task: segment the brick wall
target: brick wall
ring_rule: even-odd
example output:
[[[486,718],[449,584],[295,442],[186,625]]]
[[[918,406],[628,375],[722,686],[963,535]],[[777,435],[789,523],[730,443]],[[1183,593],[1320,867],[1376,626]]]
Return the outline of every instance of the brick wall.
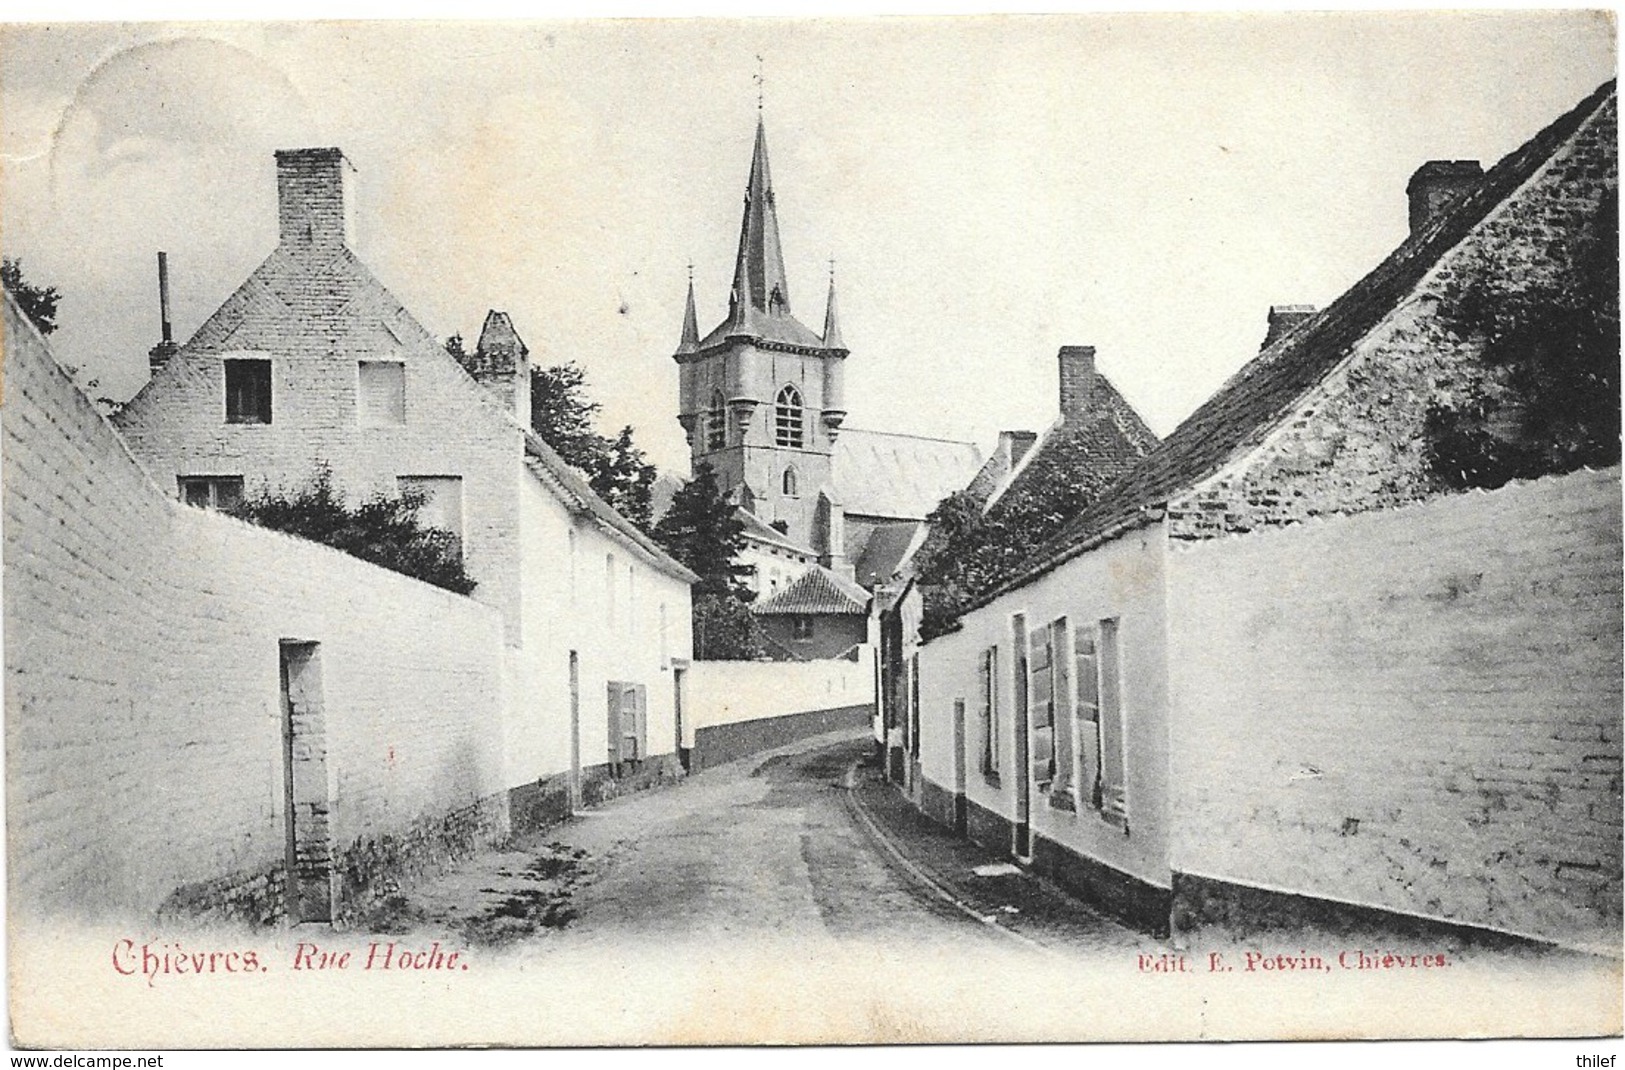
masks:
[[[334,869],[357,887],[502,833],[500,754],[502,626],[492,609],[312,544],[179,505],[146,477],[116,434],[71,383],[8,299],[5,310],[4,480],[7,794],[11,903],[22,912],[145,914],[167,903],[263,916],[278,896],[284,840],[279,641],[288,639],[319,643]]]
[[[519,520],[516,488],[522,447],[520,430],[500,407],[342,246],[283,247],[271,255],[115,419],[134,453],[166,493],[176,494],[178,475],[243,475],[248,494],[266,486],[292,489],[307,482],[320,462],[330,466],[335,484],[354,500],[376,493],[396,495],[400,476],[460,476],[462,481],[464,561],[478,584],[474,597],[503,611],[510,644],[520,642]],[[268,357],[272,362],[273,414],[269,425],[226,423],[223,359]],[[358,361],[401,361],[405,371],[405,425],[366,426],[358,414]]]
[[[1169,593],[1174,870],[1573,943],[1618,948],[1621,913],[1621,526],[1618,468],[1445,498],[1411,507],[1186,546],[1170,554]]]
[[[1429,405],[1459,402],[1484,373],[1476,361],[1478,347],[1454,335],[1438,312],[1460,294],[1467,278],[1483,273],[1533,286],[1563,272],[1581,226],[1595,218],[1605,191],[1618,185],[1615,102],[1610,98],[1522,188],[1491,212],[1464,240],[1444,256],[1396,309],[1354,346],[1345,363],[1297,404],[1266,438],[1190,493],[1168,503],[1169,533],[1176,539],[1197,539],[1297,522],[1315,516],[1383,509],[1426,498],[1433,492],[1425,468],[1424,422]]]

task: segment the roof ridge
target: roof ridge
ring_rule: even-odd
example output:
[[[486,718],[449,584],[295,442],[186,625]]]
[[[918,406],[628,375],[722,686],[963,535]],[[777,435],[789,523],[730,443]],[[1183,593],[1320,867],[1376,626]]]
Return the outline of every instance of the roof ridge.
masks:
[[[843,425],[840,433],[844,435],[850,432],[856,432],[862,435],[896,438],[908,438],[925,441],[929,441],[980,449],[975,442],[958,439],[950,439],[905,432],[878,431],[862,428]]]
[[[1352,352],[1357,345],[1434,266],[1531,180],[1614,94],[1615,82],[1612,78],[1495,163],[1472,191],[1421,231],[1411,235],[1323,309],[1268,348],[1253,356],[1153,449],[1028,557],[1008,579],[965,607],[968,612],[1030,582],[1106,537],[1109,533],[1160,506],[1178,490],[1207,478],[1257,441],[1259,431],[1275,427]],[[1256,397],[1268,406],[1268,414],[1245,424],[1226,445],[1229,412]],[[1390,289],[1398,291],[1392,300],[1384,299]],[[1218,452],[1205,449],[1218,442]]]

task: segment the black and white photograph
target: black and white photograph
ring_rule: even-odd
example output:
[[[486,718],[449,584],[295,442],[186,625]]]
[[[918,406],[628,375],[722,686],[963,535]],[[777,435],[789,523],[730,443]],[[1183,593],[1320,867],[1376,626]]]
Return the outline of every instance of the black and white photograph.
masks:
[[[49,1051],[867,1046],[1545,1038],[1538,1066],[1618,1053],[1622,1026],[1622,521],[1615,13],[1547,9],[227,22],[20,22],[0,25],[0,235],[7,972],[10,1045]]]

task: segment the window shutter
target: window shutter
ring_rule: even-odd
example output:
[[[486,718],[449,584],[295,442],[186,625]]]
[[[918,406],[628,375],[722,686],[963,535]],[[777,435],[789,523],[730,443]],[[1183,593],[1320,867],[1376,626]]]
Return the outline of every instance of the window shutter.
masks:
[[[648,752],[647,745],[648,736],[647,729],[647,693],[646,686],[641,684],[635,686],[636,748],[636,756],[640,758],[646,757]]]
[[[611,681],[607,683],[608,735],[608,759],[610,763],[617,764],[623,760],[622,751],[621,705],[622,697],[622,686],[619,682]]]

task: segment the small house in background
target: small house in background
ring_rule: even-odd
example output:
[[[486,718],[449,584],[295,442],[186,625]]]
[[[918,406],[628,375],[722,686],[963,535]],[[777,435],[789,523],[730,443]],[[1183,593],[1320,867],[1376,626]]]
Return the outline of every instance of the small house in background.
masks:
[[[811,660],[846,656],[857,646],[870,642],[870,594],[861,587],[820,566],[813,565],[799,577],[773,595],[751,606],[769,643],[769,654],[779,660]]]
[[[1064,527],[917,653],[921,805],[1153,932],[1292,918],[1346,932],[1367,922],[1435,932],[1486,931],[1617,953],[1621,935],[1621,510],[1619,468],[1616,94],[1610,82],[1489,170],[1452,160],[1424,165],[1410,184],[1411,235],[1392,255],[1322,311],[1278,305],[1264,349],[1145,458],[1065,520]],[[1597,472],[1572,447],[1586,435],[1550,429],[1594,410]]]

